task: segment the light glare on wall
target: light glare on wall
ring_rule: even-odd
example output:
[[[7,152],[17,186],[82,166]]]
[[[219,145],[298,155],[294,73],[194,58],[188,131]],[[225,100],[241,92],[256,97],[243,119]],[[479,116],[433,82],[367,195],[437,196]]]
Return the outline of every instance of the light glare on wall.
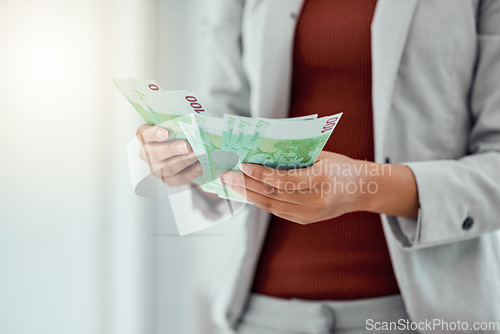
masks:
[[[65,68],[65,59],[60,49],[59,51],[56,46],[52,45],[47,45],[45,46],[39,45],[32,63],[32,68],[28,70],[33,76],[37,81],[49,83],[48,82],[56,81],[63,75]]]

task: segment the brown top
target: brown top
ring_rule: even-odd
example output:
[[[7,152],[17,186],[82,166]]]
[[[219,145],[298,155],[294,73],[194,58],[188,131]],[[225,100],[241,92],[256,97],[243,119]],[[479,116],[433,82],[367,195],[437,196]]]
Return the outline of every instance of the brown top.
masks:
[[[290,117],[301,116],[316,113],[322,116],[343,112],[343,117],[326,145],[325,150],[340,153],[353,158],[374,161],[371,83],[371,63],[370,26],[377,0],[307,0],[297,23],[293,53],[293,72]],[[282,298],[299,298],[315,300],[340,300],[366,298],[394,294],[399,292],[388,251],[379,215],[365,212],[355,212],[333,219],[304,226],[273,216],[261,255],[253,285],[254,292]]]

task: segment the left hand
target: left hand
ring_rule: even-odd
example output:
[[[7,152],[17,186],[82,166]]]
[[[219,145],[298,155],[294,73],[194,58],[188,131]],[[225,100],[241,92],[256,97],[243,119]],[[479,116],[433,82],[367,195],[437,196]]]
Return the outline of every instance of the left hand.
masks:
[[[363,179],[362,171],[366,171],[365,167],[376,164],[364,161],[352,159],[346,156],[331,152],[323,151],[314,165],[306,168],[287,170],[280,170],[268,168],[257,164],[242,164],[241,168],[244,172],[231,171],[222,175],[221,181],[259,207],[278,216],[300,224],[308,224],[333,218],[349,212],[361,210],[360,191],[367,191],[367,179]]]

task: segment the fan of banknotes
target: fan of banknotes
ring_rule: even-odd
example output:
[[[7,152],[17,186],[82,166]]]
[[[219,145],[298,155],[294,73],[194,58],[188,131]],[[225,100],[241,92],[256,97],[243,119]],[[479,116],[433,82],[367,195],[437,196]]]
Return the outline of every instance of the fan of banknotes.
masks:
[[[203,174],[194,181],[204,191],[217,194],[219,197],[248,203],[244,198],[221,183],[218,177],[226,170],[238,170],[241,163],[254,163],[277,169],[286,169],[307,167],[315,162],[343,113],[318,118],[317,114],[293,118],[277,119],[246,117],[226,114],[223,118],[210,116],[196,96],[188,91],[163,91],[156,82],[151,80],[137,80],[130,78],[121,80],[113,79],[115,84],[136,110],[148,124],[161,126],[169,129],[169,139],[184,139],[188,141],[202,166]]]

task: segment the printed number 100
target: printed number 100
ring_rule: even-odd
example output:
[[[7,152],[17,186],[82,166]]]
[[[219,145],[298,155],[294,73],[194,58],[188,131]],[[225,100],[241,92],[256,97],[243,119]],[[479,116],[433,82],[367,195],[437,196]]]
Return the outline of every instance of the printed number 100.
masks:
[[[321,133],[322,133],[332,130],[335,125],[338,119],[338,117],[334,117],[327,120],[325,125],[324,125],[322,130]]]
[[[186,96],[185,98],[189,103],[190,101],[190,106],[193,108],[196,113],[204,113],[205,111],[202,106],[194,96]]]
[[[197,99],[193,96],[186,96],[185,98],[189,103],[190,101],[190,106],[193,108],[196,113],[204,113],[205,111],[202,106]],[[152,90],[158,91],[159,89],[159,87],[155,84],[149,84],[148,87]]]

